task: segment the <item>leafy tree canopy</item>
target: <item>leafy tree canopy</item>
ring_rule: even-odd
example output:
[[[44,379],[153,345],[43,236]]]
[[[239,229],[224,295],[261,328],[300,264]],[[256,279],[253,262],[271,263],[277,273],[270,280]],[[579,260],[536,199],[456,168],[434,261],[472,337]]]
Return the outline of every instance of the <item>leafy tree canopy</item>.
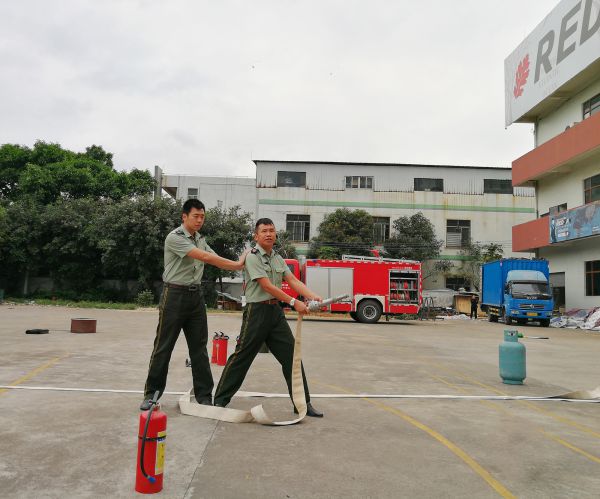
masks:
[[[468,257],[463,263],[458,273],[468,279],[476,290],[480,290],[480,268],[482,263],[497,260],[503,258],[503,250],[502,245],[495,243],[484,244],[476,241],[471,241],[460,252],[462,255]]]
[[[170,199],[160,199],[140,198],[138,199],[124,199],[118,202],[108,201],[102,203],[102,210],[99,214],[92,238],[100,250],[103,273],[104,277],[135,280],[143,284],[144,289],[152,289],[152,282],[162,280],[164,241],[167,234],[181,223],[181,204]]]
[[[384,242],[385,251],[393,258],[402,258],[421,261],[432,259],[438,256],[443,243],[443,241],[435,237],[435,230],[433,225],[421,211],[411,216],[403,216],[393,221],[393,233],[391,237]]]
[[[274,248],[284,259],[297,259],[298,257],[296,249],[291,239],[290,233],[286,231],[281,231],[277,233],[277,239]]]
[[[67,199],[76,199],[90,196],[116,200],[128,197],[150,194],[154,189],[154,179],[148,171],[134,169],[129,172],[120,172],[113,169],[113,155],[105,151],[101,146],[93,145],[87,148],[84,153],[78,153],[64,149],[58,144],[37,141],[31,149],[25,146],[6,144],[0,146],[0,198],[15,200],[21,197],[32,197],[44,205],[60,198]]]
[[[341,258],[342,254],[368,255],[374,244],[373,239],[373,220],[371,215],[363,210],[352,210],[343,207],[326,216],[318,228],[319,235],[311,240],[308,258]]]
[[[235,206],[227,210],[217,207],[211,208],[206,211],[206,221],[201,231],[210,247],[219,255],[232,260],[236,260],[241,253],[247,242],[251,240],[252,224],[252,217],[250,213],[242,212],[240,206]],[[213,266],[205,265],[204,280],[214,281],[222,276],[235,274],[232,272],[225,271]]]

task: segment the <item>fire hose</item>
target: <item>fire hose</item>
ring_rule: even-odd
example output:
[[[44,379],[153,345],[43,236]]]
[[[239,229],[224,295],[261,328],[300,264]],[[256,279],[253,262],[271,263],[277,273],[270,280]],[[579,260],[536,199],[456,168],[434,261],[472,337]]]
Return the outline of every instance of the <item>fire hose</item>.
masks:
[[[298,423],[306,416],[307,408],[301,372],[301,343],[302,315],[299,313],[296,325],[292,372],[292,400],[298,411],[298,417],[292,420],[284,421],[275,421],[267,415],[262,405],[253,406],[249,411],[222,407],[201,405],[194,402],[193,388],[179,399],[179,406],[182,414],[212,419],[234,423],[241,423],[254,422],[265,425],[284,426]],[[326,299],[321,302],[315,301],[308,302],[307,306],[310,312],[314,312],[331,304],[348,298],[347,294]]]

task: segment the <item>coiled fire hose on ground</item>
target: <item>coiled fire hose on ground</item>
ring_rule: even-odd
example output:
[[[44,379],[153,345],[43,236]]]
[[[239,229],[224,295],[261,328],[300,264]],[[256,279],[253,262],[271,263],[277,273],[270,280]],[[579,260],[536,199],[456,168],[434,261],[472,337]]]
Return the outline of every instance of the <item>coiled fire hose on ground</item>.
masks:
[[[301,372],[301,344],[302,314],[299,314],[296,325],[292,373],[292,400],[298,411],[298,418],[286,421],[274,421],[267,414],[261,404],[251,408],[249,411],[222,407],[201,405],[194,401],[193,389],[180,397],[179,402],[180,411],[183,414],[234,423],[244,423],[253,422],[265,425],[283,426],[296,424],[302,420],[306,415],[307,408]],[[347,294],[324,300],[320,302],[312,301],[307,304],[309,311],[314,312],[331,304],[349,298]]]

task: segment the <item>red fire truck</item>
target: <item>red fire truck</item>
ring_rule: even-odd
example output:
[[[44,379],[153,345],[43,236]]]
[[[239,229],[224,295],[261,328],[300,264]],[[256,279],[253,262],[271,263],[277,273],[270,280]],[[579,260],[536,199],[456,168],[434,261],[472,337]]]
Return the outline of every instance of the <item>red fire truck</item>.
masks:
[[[376,323],[382,315],[389,316],[401,314],[417,314],[422,304],[422,285],[421,262],[416,261],[345,255],[339,260],[308,259],[301,269],[298,260],[287,259],[286,262],[291,271],[311,289],[324,298],[348,294],[350,298],[345,301],[333,304],[328,307],[331,312],[349,313],[354,320],[366,323]],[[283,288],[286,293],[295,298],[296,294],[284,281]]]

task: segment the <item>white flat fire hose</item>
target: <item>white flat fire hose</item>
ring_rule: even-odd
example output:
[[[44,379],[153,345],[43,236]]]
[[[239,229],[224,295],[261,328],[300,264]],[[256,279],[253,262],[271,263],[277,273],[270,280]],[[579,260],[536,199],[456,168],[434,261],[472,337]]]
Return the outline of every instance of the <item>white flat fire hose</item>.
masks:
[[[257,405],[248,411],[244,410],[202,405],[195,402],[193,389],[180,397],[179,402],[180,411],[183,414],[234,423],[241,423],[254,422],[265,425],[283,426],[296,424],[306,416],[307,408],[302,378],[301,363],[301,342],[302,314],[298,314],[298,319],[296,325],[292,372],[292,398],[294,405],[298,411],[298,418],[286,421],[273,421],[266,413],[262,405]],[[332,303],[348,298],[347,294],[317,302],[312,301],[307,304],[309,311],[316,311]]]

